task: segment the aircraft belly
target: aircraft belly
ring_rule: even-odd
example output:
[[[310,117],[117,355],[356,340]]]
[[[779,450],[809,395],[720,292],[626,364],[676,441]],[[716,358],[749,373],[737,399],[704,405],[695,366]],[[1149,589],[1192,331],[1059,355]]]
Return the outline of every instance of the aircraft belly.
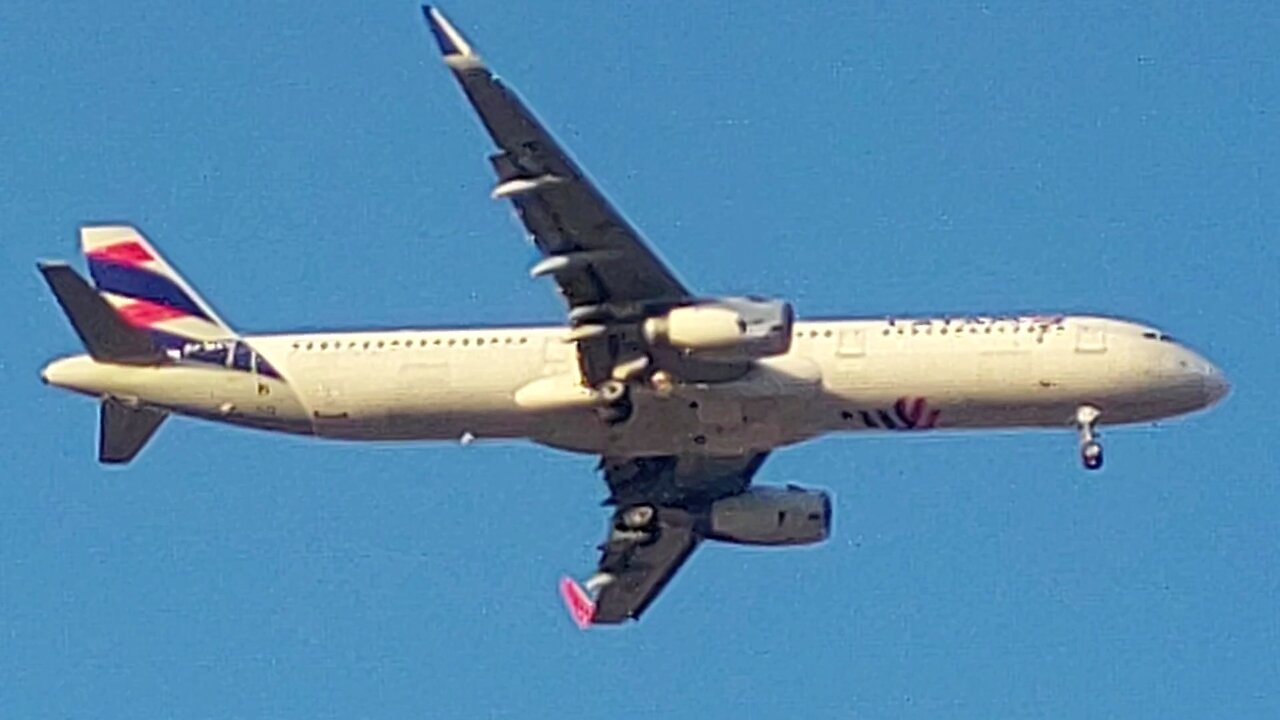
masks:
[[[734,456],[763,451],[811,437],[819,431],[802,431],[813,424],[805,421],[804,404],[799,399],[784,397],[740,397],[712,386],[695,392],[666,395],[643,391],[633,394],[633,415],[627,422],[614,426],[604,425],[592,409],[544,415],[547,421],[536,424],[530,436],[533,441],[566,450],[611,455],[705,455]]]

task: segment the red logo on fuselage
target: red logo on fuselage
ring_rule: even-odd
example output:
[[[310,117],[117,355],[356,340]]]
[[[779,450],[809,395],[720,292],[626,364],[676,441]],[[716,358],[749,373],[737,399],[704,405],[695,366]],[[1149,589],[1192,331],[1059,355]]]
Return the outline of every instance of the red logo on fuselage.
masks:
[[[925,397],[903,397],[898,399],[892,408],[877,410],[859,410],[858,414],[866,427],[873,429],[904,430],[927,430],[936,428],[941,410],[934,408],[930,408]]]

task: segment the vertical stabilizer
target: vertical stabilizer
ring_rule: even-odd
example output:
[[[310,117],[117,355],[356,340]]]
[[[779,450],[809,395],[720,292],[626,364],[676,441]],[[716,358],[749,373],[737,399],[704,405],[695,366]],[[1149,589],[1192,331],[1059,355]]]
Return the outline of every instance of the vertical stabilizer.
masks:
[[[107,398],[102,401],[100,415],[99,462],[116,464],[126,463],[133,459],[149,440],[168,415],[166,411],[143,406],[131,407],[112,398]]]
[[[165,260],[137,228],[126,225],[83,226],[80,231],[81,247],[98,291],[128,324],[148,332],[159,347],[174,349],[193,342],[209,342],[234,339],[237,335]]]

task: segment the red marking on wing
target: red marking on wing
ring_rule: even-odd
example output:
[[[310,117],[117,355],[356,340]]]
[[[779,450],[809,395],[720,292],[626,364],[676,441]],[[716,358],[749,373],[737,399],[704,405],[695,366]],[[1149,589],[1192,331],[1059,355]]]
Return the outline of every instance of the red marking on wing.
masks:
[[[580,629],[585,630],[591,626],[596,607],[586,591],[575,581],[568,577],[563,577],[560,582],[559,588],[563,600],[574,622]]]
[[[97,248],[87,253],[88,257],[116,262],[127,265],[138,265],[156,259],[138,240],[126,240],[114,244]]]
[[[116,308],[117,312],[131,325],[138,327],[148,327],[163,321],[179,317],[186,317],[188,313],[180,309],[146,301],[137,301]]]

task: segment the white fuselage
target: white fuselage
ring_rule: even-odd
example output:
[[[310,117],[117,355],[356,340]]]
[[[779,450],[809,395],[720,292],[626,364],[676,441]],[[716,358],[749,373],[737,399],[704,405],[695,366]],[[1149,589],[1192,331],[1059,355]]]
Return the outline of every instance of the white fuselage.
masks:
[[[236,424],[347,440],[436,440],[520,438],[574,451],[623,455],[700,453],[723,455],[766,450],[837,431],[1069,427],[1080,405],[1097,406],[1106,424],[1150,421],[1205,408],[1226,393],[1226,381],[1210,362],[1145,325],[1095,316],[960,319],[820,320],[797,322],[790,352],[762,360],[743,378],[724,383],[640,389],[633,394],[635,412],[629,421],[611,427],[597,418],[593,393],[581,387],[574,344],[565,342],[566,328],[556,326],[342,332],[252,336],[244,339],[257,354],[250,370],[180,360],[159,366],[106,365],[82,355],[54,362],[44,372],[46,382],[97,396],[101,395]],[[276,372],[257,372],[263,357]]]

